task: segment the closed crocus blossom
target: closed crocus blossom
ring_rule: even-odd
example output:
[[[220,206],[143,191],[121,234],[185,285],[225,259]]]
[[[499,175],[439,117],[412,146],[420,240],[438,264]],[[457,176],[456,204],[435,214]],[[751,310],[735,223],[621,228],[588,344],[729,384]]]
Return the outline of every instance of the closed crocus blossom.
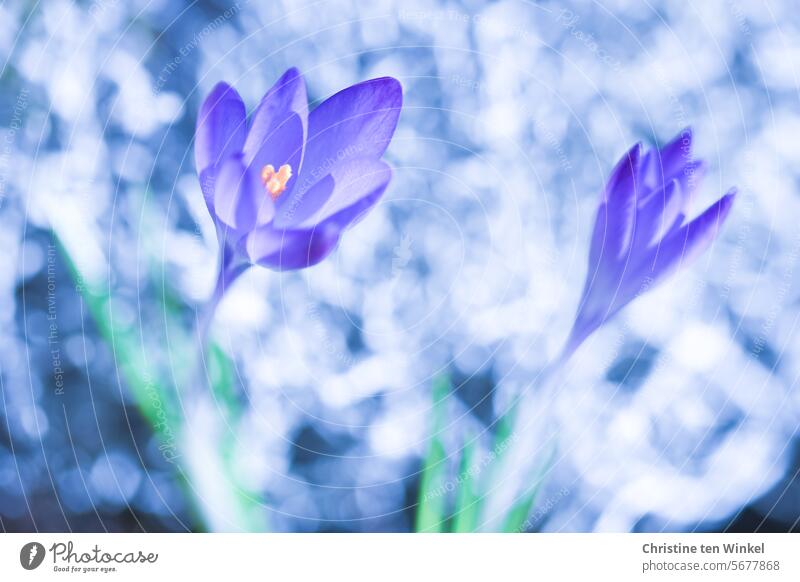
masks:
[[[570,356],[589,335],[636,297],[662,281],[706,250],[714,240],[730,211],[736,192],[734,188],[692,220],[687,220],[690,204],[705,170],[705,162],[692,159],[692,131],[688,128],[660,150],[654,148],[643,155],[641,143],[635,146],[624,155],[613,171],[603,192],[596,218],[591,243],[587,277],[573,328],[562,353],[562,359]]]
[[[391,169],[381,159],[395,131],[402,104],[402,91],[399,81],[388,77],[373,79],[349,87],[330,97],[309,113],[305,82],[300,72],[293,68],[285,73],[265,95],[248,121],[242,97],[230,86],[220,82],[208,95],[199,113],[195,141],[195,160],[205,201],[216,225],[221,248],[221,264],[216,295],[248,266],[256,264],[275,270],[301,269],[318,263],[333,251],[343,232],[375,205],[385,190],[391,178]]]
[[[558,441],[558,422],[549,412],[561,384],[556,380],[562,367],[586,338],[635,298],[659,283],[703,252],[713,242],[730,211],[735,195],[733,189],[692,220],[687,220],[690,203],[704,173],[705,163],[692,159],[692,132],[687,129],[666,146],[643,153],[639,143],[627,152],[614,169],[602,193],[590,245],[588,272],[574,324],[560,355],[542,370],[538,378],[539,390],[527,392],[515,408],[515,417],[522,420],[515,425],[515,438],[504,455],[504,471],[498,472],[503,478],[493,485],[486,510],[488,516],[500,515],[518,501],[521,490],[530,492],[531,484],[542,483],[541,460],[531,465],[531,459],[542,460],[542,451],[550,450]],[[543,417],[544,423],[529,420]]]

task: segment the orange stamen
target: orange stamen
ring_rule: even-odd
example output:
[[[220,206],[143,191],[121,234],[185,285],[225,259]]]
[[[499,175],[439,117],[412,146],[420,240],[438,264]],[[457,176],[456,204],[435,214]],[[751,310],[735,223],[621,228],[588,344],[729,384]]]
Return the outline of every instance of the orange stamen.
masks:
[[[276,173],[273,165],[269,164],[262,168],[261,177],[263,183],[273,200],[277,199],[285,190],[288,181],[292,176],[291,166],[287,164],[282,165]]]

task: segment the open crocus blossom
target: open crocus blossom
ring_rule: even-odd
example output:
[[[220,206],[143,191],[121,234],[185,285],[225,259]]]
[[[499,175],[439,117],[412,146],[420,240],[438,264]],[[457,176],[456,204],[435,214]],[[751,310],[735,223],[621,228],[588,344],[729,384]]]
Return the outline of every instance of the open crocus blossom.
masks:
[[[562,358],[570,356],[586,338],[636,297],[660,282],[703,252],[712,243],[729,213],[737,191],[732,189],[693,220],[687,221],[688,208],[705,170],[705,162],[692,159],[692,131],[688,128],[660,150],[654,148],[642,156],[642,145],[638,144],[628,151],[614,169],[603,191],[595,222],[591,243],[587,277],[573,328],[565,345]]]
[[[402,91],[399,81],[388,77],[369,80],[349,87],[335,94],[309,113],[305,81],[300,72],[293,68],[286,72],[266,94],[248,121],[243,101],[237,92],[225,82],[217,84],[203,103],[198,119],[195,140],[195,160],[205,201],[216,225],[221,247],[221,265],[218,286],[228,284],[249,265],[256,264],[276,270],[301,269],[316,264],[331,253],[343,232],[376,204],[388,185],[391,175],[390,167],[381,159],[395,131],[402,104]]]

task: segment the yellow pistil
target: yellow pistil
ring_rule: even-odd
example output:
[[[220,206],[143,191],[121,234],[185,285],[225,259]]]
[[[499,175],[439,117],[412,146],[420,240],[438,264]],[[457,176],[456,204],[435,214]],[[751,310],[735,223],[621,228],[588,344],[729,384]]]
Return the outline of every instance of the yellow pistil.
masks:
[[[276,173],[274,165],[268,164],[262,168],[261,174],[261,178],[267,191],[269,192],[273,200],[277,199],[286,188],[287,182],[292,176],[291,166],[287,164],[282,165]]]

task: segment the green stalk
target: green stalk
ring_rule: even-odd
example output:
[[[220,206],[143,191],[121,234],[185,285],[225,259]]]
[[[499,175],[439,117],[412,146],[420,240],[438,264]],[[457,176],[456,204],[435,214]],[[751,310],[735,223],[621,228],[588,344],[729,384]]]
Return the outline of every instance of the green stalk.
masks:
[[[183,403],[191,403],[195,398],[190,389],[194,367],[191,363],[203,359],[191,354],[197,338],[186,331],[181,315],[186,306],[171,290],[164,280],[162,269],[152,259],[144,244],[152,286],[163,291],[158,296],[169,342],[170,357],[177,363],[167,372],[159,365],[164,353],[161,338],[156,341],[145,341],[141,334],[150,328],[144,325],[140,331],[131,326],[122,326],[114,316],[111,298],[100,282],[88,280],[53,227],[52,231],[55,242],[68,267],[68,271],[101,336],[113,353],[120,377],[130,391],[141,414],[161,443],[160,447],[166,459],[174,464],[179,481],[191,502],[191,510],[197,529],[208,530],[212,521],[209,509],[197,495],[196,486],[198,481],[192,477],[193,470],[183,465],[192,442],[184,437],[185,428]],[[211,342],[206,352],[211,381],[202,395],[220,404],[230,430],[221,431],[219,440],[208,445],[216,450],[206,451],[208,461],[215,460],[220,469],[213,477],[216,491],[225,491],[235,507],[235,528],[247,531],[266,531],[262,502],[259,495],[238,484],[234,473],[234,460],[236,445],[235,428],[239,423],[241,411],[234,389],[232,366],[225,353]],[[146,209],[142,197],[139,229],[144,241],[155,240],[152,226],[154,219]],[[214,313],[210,313],[203,325],[206,329]]]
[[[449,376],[441,375],[433,384],[434,407],[434,419],[432,425],[433,429],[428,452],[424,461],[418,497],[415,531],[420,532],[443,532],[447,521],[445,511],[447,498],[446,491],[446,459],[444,446],[440,436],[444,426],[446,411],[446,403],[450,390]]]
[[[473,474],[475,469],[474,462],[476,447],[475,441],[468,438],[463,448],[459,476],[457,500],[454,514],[452,531],[459,533],[474,532],[477,526],[480,510],[480,498],[477,492],[477,484]]]

